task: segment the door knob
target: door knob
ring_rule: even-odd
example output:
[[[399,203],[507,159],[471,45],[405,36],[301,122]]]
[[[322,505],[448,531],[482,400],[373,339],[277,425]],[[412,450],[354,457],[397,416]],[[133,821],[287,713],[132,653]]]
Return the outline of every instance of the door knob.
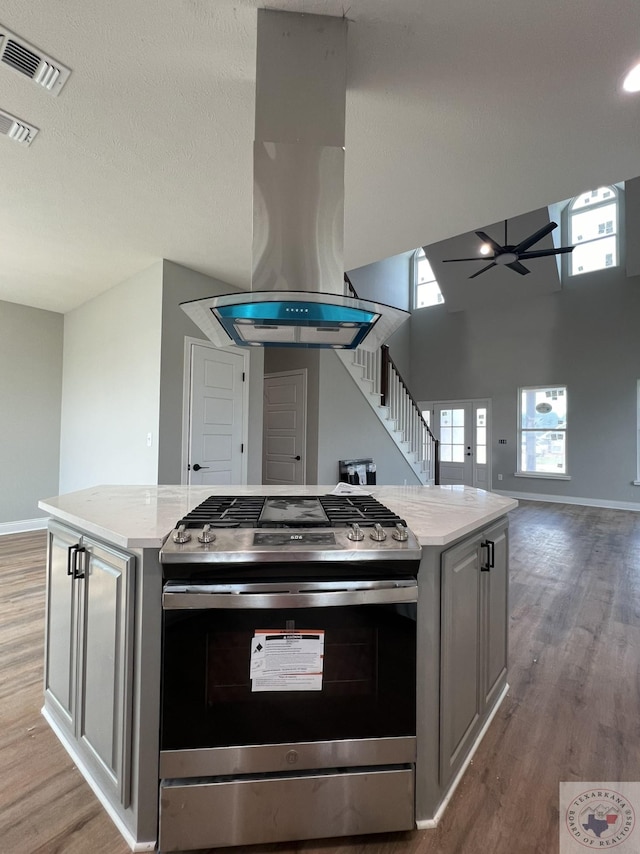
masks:
[[[301,456],[299,455],[295,455],[297,456],[292,456],[292,460],[293,459],[298,461],[301,460]]]
[[[192,469],[197,472],[202,469],[207,469],[210,467],[208,466],[203,466],[197,463],[192,466]]]

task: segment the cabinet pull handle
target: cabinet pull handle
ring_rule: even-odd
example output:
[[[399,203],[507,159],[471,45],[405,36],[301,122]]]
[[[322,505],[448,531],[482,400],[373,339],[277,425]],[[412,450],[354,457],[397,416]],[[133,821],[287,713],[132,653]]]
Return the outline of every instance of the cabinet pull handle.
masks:
[[[67,575],[71,576],[74,574],[72,570],[72,562],[75,558],[74,551],[79,548],[78,543],[68,547],[67,566]]]
[[[79,568],[78,563],[78,555],[81,553],[86,554],[86,548],[82,547],[76,546],[77,551],[75,553],[73,561],[73,577],[77,579],[85,577],[84,571],[84,567]]]
[[[494,549],[495,545],[494,541],[486,540],[480,543],[482,548],[487,547],[487,557],[486,564],[481,566],[481,571],[488,571],[495,567],[495,556]]]

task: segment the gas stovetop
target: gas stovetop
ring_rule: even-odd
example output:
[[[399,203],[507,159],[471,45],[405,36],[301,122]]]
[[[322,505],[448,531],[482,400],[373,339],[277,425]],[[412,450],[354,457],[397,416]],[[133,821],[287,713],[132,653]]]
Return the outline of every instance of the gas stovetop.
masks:
[[[213,528],[228,528],[245,527],[252,528],[275,527],[344,527],[355,522],[363,526],[372,526],[376,523],[389,527],[399,523],[407,525],[399,516],[370,496],[347,496],[325,495],[321,496],[274,496],[266,498],[259,496],[211,496],[181,519],[176,526],[184,524],[187,529],[200,528],[207,523]]]
[[[160,556],[162,564],[193,563],[235,563],[350,560],[363,561],[419,558],[421,549],[405,520],[370,496],[293,496],[211,496],[177,522],[161,551]]]

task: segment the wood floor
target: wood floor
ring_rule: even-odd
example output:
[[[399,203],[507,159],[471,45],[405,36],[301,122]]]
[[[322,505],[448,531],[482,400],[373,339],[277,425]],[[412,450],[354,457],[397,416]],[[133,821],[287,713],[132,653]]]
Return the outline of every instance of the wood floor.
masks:
[[[640,513],[524,501],[511,515],[511,631],[509,693],[436,830],[366,837],[251,847],[248,854],[303,852],[313,854],[547,854],[558,852],[558,786],[560,781],[640,781]],[[40,715],[42,682],[45,535],[41,533],[0,536],[0,853],[7,854],[124,854],[130,851]]]

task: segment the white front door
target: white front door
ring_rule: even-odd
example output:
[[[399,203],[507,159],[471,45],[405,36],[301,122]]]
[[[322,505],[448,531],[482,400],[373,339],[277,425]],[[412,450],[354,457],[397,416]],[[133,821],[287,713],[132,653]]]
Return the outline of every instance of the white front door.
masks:
[[[461,484],[490,490],[489,441],[489,417],[490,409],[488,400],[470,400],[468,401],[450,401],[427,404],[430,414],[430,428],[440,443],[440,484],[445,485],[454,485]]]
[[[265,375],[264,380],[264,425],[263,448],[263,484],[303,485],[305,481],[306,421],[306,369],[295,371],[283,372]]]
[[[245,354],[201,344],[190,343],[190,381],[187,462],[187,482],[193,485],[206,484],[219,485],[243,483],[244,473],[245,394],[244,396]]]

